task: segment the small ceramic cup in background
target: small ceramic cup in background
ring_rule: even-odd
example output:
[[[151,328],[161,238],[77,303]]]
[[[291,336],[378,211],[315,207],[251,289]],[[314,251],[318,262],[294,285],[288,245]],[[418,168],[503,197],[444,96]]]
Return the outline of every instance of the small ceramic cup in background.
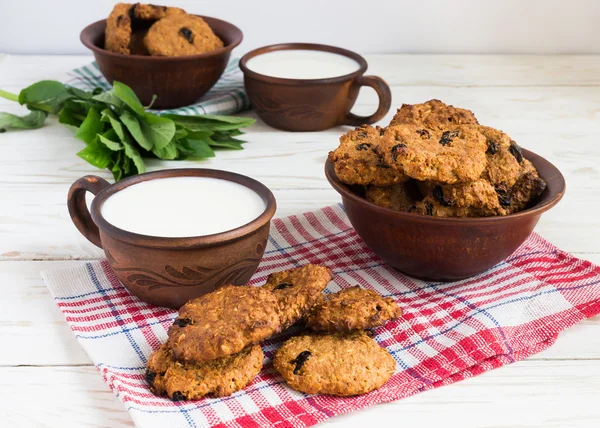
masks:
[[[382,78],[375,76],[364,76],[368,66],[366,60],[357,53],[344,49],[328,45],[301,43],[287,43],[258,48],[244,55],[240,61],[240,67],[244,74],[245,87],[251,102],[260,118],[270,126],[287,131],[319,131],[340,125],[357,126],[376,122],[383,118],[391,107],[391,90]],[[258,73],[248,68],[248,61],[260,55],[281,50],[311,50],[328,52],[349,57],[358,63],[359,68],[352,73],[335,77],[315,79],[293,79],[270,76]],[[375,113],[369,116],[358,116],[350,112],[357,98],[361,86],[371,86],[379,96],[379,104]]]

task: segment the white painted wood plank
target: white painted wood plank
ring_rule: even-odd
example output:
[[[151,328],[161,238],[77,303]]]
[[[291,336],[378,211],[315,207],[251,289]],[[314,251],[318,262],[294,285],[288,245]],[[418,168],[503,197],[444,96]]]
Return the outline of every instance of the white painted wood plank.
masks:
[[[367,73],[380,76],[393,86],[560,86],[581,86],[600,85],[600,78],[597,72],[600,67],[600,55],[479,55],[379,54],[368,54],[364,56],[369,65]],[[94,59],[91,55],[55,56],[30,56],[4,55],[0,60],[0,87],[9,84],[11,89],[20,88],[41,79],[64,79],[67,71],[90,62]]]
[[[11,346],[5,346],[0,354],[0,366],[29,365],[72,365],[91,364],[90,360],[81,349],[40,277],[40,271],[71,266],[81,262],[0,262],[0,282],[3,286],[2,300],[0,300],[0,335]],[[532,357],[531,359],[600,359],[600,317],[595,317],[579,324],[561,334],[556,344],[545,352]],[[600,255],[596,255],[595,259],[600,259]]]
[[[600,418],[600,408],[596,405],[600,386],[600,361],[532,361],[528,360],[494,370],[477,377],[429,391],[396,402],[371,407],[362,411],[331,418],[324,426],[354,427],[399,425],[406,426],[460,428],[570,428],[589,428],[595,426]],[[0,413],[3,417],[3,427],[64,426],[77,426],[94,427],[131,425],[131,421],[121,404],[102,381],[95,368],[89,367],[63,368],[12,367],[0,369]]]
[[[53,368],[35,367],[1,367],[0,372],[0,423],[3,428],[14,427],[83,427],[96,428],[113,427],[134,427],[133,422],[121,403],[103,381],[101,376],[94,367],[57,367]]]

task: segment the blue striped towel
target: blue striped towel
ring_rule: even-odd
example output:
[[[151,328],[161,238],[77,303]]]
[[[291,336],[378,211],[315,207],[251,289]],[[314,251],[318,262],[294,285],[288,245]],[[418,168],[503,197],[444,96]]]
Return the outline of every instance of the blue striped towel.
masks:
[[[244,88],[243,75],[238,66],[239,59],[235,58],[230,61],[221,77],[214,87],[195,104],[185,107],[167,110],[154,110],[158,113],[170,113],[186,115],[213,114],[227,115],[248,109],[250,104]],[[101,73],[95,61],[84,66],[72,70],[68,73],[69,79],[66,84],[83,90],[90,91],[98,87],[110,91],[111,86]]]

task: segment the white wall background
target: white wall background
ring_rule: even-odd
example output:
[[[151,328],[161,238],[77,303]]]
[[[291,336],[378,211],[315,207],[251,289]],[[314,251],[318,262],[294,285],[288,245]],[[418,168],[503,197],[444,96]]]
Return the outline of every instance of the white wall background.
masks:
[[[156,3],[181,6],[189,12],[217,17],[232,22],[244,31],[245,40],[237,52],[241,54],[259,46],[281,42],[316,42],[341,46],[363,53],[600,53],[600,0],[292,0],[151,0]],[[87,52],[79,41],[79,33],[88,23],[107,17],[116,0],[0,0],[0,53],[55,54],[74,54]]]

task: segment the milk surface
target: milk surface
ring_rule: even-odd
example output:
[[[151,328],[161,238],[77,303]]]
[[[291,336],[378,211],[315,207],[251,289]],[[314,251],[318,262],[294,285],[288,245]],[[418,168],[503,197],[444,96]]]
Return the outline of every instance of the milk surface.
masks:
[[[259,55],[250,59],[246,64],[249,69],[257,73],[273,77],[293,79],[316,79],[337,77],[349,74],[357,71],[360,67],[359,63],[348,57],[334,53],[312,50],[280,50]]]
[[[237,183],[221,179],[204,177],[172,177],[151,180],[132,185],[110,196],[102,205],[101,212],[106,221],[121,229],[140,234],[161,237],[184,237],[201,236],[228,231],[248,223],[262,214],[265,210],[266,206],[261,197],[251,189]]]

